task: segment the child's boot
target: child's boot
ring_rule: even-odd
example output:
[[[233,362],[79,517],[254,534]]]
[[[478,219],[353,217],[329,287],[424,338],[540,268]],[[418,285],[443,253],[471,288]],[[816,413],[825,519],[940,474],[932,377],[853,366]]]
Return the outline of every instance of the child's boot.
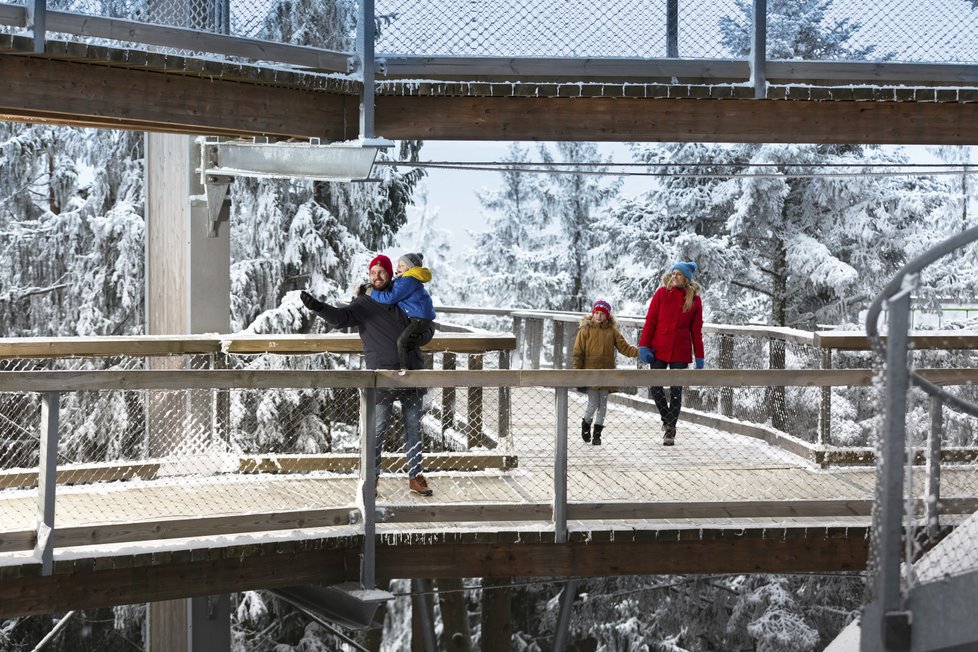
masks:
[[[603,424],[595,424],[593,431],[592,444],[596,446],[601,445],[601,436],[603,429]]]
[[[587,443],[591,441],[591,424],[587,421],[582,419],[582,430],[581,434],[584,442]]]

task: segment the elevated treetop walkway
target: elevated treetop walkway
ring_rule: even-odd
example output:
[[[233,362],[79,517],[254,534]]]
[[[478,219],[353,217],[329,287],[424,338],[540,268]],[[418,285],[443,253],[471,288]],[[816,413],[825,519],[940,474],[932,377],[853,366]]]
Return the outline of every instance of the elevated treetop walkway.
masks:
[[[861,25],[854,38],[859,46],[877,46],[873,52],[779,58],[780,25],[763,0],[755,0],[754,16],[744,17],[734,3],[702,3],[680,8],[675,0],[603,8],[604,21],[591,21],[593,11],[582,5],[571,15],[541,13],[531,4],[511,3],[464,19],[436,3],[360,3],[361,44],[354,52],[262,39],[275,30],[273,15],[257,15],[252,5],[191,2],[150,2],[149,20],[134,7],[104,11],[95,3],[32,3],[0,5],[0,23],[14,29],[0,36],[0,71],[7,83],[0,114],[8,119],[223,136],[253,136],[344,141],[377,135],[393,139],[789,142],[975,144],[978,105],[978,48],[973,41],[978,15],[965,1],[940,5],[941,26],[922,19],[928,8],[893,0],[867,14],[862,4],[839,2],[827,20],[847,19]],[[721,43],[720,25],[725,18],[739,24],[749,36],[750,53],[734,52]]]
[[[367,564],[376,577],[595,576],[638,573],[858,571],[865,567],[874,485],[871,439],[852,435],[875,424],[873,372],[863,366],[864,354],[835,351],[831,368],[818,368],[826,357],[815,341],[866,347],[864,336],[708,325],[709,371],[565,371],[568,314],[512,310],[490,318],[513,320],[516,334],[442,332],[429,346],[431,370],[407,373],[359,371],[355,335],[1,340],[0,409],[0,556],[4,613],[46,613],[63,608],[150,601],[250,588],[357,580]],[[976,507],[973,424],[960,423],[922,434],[915,485],[916,510],[935,538]],[[424,413],[425,468],[436,495],[426,499],[407,493],[399,426],[388,433],[378,497],[360,488],[372,486],[369,406],[374,392],[405,386],[429,387]],[[618,385],[601,448],[584,443],[576,431],[584,401],[573,388],[583,385]],[[689,388],[677,447],[662,448],[656,413],[645,387],[678,384]],[[922,370],[927,377],[952,387],[976,381],[973,368]],[[973,335],[954,333],[942,345],[965,354],[978,347]],[[940,504],[925,500],[937,491]]]

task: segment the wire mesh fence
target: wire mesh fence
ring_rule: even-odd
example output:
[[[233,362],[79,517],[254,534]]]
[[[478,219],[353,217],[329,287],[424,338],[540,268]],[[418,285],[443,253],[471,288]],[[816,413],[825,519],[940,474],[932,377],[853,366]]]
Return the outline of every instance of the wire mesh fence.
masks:
[[[630,59],[683,58],[745,58],[750,51],[751,3],[744,0],[719,0],[694,2],[623,0],[569,3],[559,0],[478,3],[443,0],[382,0],[376,3],[376,51],[382,55],[497,57],[618,57]],[[770,0],[767,4],[767,56],[775,59],[972,63],[978,60],[978,10],[970,0],[888,0],[882,3],[835,0],[809,12],[793,2]],[[218,0],[53,0],[51,9],[196,29],[202,31],[343,50],[353,50],[357,4],[344,0],[316,7],[300,0],[261,0],[257,2]]]
[[[843,424],[862,433],[853,446],[875,444],[879,388],[875,384],[832,387],[830,411],[823,412],[821,387],[787,387],[781,400],[764,387],[662,387],[662,398],[674,408],[681,402],[679,417],[670,423],[657,404],[656,388],[617,386],[604,398],[591,388],[563,390],[546,386],[440,387],[377,394],[392,410],[377,422],[382,451],[377,501],[380,508],[443,503],[470,507],[511,505],[514,522],[547,513],[564,481],[573,521],[607,520],[608,505],[638,505],[631,513],[619,506],[614,518],[685,520],[697,511],[692,506],[724,505],[707,518],[712,523],[739,522],[733,504],[752,504],[761,521],[770,505],[809,501],[867,504],[873,498],[875,461],[871,455],[827,467],[816,458],[821,420],[828,416],[836,447]],[[354,509],[359,480],[361,391],[352,387],[74,391],[61,393],[61,436],[58,449],[57,527],[150,523],[170,537],[193,531],[186,521],[234,517],[261,528],[263,515]],[[0,532],[31,531],[37,523],[40,401],[36,393],[0,393]],[[230,369],[252,373],[358,368],[359,355],[212,355],[5,361],[6,371],[47,370]],[[946,411],[937,437],[944,453],[937,492],[941,524],[955,524],[972,511],[978,488],[973,419]],[[731,355],[735,367],[768,369],[772,360],[790,370],[822,365],[822,352],[809,345],[712,334],[707,337],[708,368],[700,372],[705,379]],[[934,422],[926,396],[913,396],[910,433],[915,462],[907,486],[917,504],[912,525],[922,531],[929,525],[926,507],[936,493],[928,460]],[[495,370],[515,366],[511,352],[429,354],[427,364],[432,370]],[[919,362],[970,362],[970,352],[918,352]],[[865,368],[866,353],[835,353],[833,367]],[[409,482],[420,471],[434,495],[423,498]],[[547,363],[567,366],[558,347],[550,347]],[[772,405],[783,405],[784,430],[776,428]],[[566,422],[561,423],[558,396],[567,391]],[[550,340],[570,337],[550,324]],[[963,384],[953,390],[970,397],[976,389]],[[844,509],[835,521],[857,517]],[[566,472],[561,470],[561,450],[566,451]],[[673,441],[667,442],[668,426],[675,428]]]

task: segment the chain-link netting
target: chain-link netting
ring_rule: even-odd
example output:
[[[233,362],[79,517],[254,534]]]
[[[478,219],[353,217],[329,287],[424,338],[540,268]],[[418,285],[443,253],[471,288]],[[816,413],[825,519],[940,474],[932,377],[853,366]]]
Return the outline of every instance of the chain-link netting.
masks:
[[[739,0],[677,3],[674,15],[668,11],[669,0],[621,0],[568,3],[563,0],[463,3],[445,0],[383,0],[376,4],[377,53],[424,56],[512,57],[742,58],[748,55],[751,29],[750,3]],[[811,16],[800,16],[792,2],[769,2],[767,20],[768,59],[781,59],[972,63],[978,60],[978,10],[967,0],[888,0],[883,4],[835,0]],[[345,1],[314,9],[294,0],[264,0],[249,3],[206,0],[57,0],[48,5],[53,9],[183,27],[204,31],[345,50],[352,50],[356,5]]]

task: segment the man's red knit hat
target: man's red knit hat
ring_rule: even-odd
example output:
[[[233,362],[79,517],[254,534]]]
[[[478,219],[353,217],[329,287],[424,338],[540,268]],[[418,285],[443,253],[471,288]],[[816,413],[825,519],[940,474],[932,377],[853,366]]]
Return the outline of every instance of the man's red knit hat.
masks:
[[[388,276],[393,276],[393,266],[389,257],[380,253],[372,259],[368,267],[368,271],[376,265],[380,265],[387,272]]]

